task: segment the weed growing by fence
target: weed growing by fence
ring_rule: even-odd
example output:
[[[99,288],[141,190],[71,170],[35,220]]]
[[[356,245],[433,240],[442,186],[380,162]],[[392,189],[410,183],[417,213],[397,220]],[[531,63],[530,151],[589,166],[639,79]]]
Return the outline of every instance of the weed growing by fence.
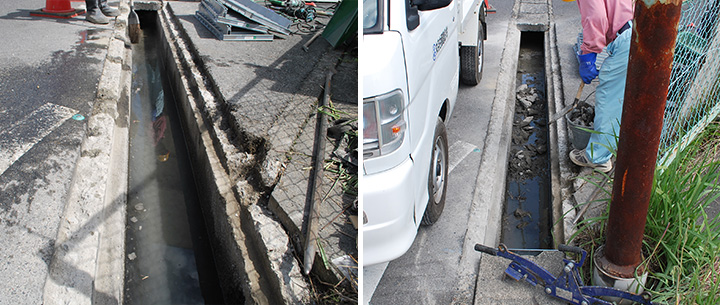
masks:
[[[720,197],[720,160],[715,149],[720,142],[720,127],[714,122],[700,137],[678,155],[673,162],[662,168],[657,168],[653,185],[653,192],[650,202],[643,246],[644,261],[650,272],[646,289],[652,292],[654,301],[663,304],[720,304],[720,218],[716,212],[711,212],[713,202]],[[597,247],[604,243],[607,209],[604,215],[583,221],[579,225],[579,233],[573,237],[575,242],[592,254]],[[588,278],[591,271],[590,263],[583,270],[584,278]]]

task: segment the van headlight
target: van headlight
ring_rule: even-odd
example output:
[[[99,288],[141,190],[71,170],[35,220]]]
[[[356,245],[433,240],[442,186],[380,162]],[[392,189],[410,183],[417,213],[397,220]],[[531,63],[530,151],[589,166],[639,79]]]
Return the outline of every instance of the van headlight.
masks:
[[[370,158],[388,154],[398,149],[403,142],[407,124],[405,118],[404,99],[401,89],[397,90],[378,96],[363,99],[363,152],[364,158]]]

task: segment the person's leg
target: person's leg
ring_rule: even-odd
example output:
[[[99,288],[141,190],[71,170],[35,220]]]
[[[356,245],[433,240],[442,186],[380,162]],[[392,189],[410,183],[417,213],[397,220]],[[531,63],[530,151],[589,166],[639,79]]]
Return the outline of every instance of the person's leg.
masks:
[[[92,23],[99,24],[106,24],[110,21],[101,11],[98,5],[98,0],[85,0],[86,4],[86,20]]]
[[[619,133],[619,126],[621,119],[625,88],[631,35],[632,30],[626,30],[606,47],[609,55],[603,64],[598,76],[599,82],[596,91],[594,130],[600,133],[591,134],[585,153],[592,163],[599,164],[606,163],[612,156],[610,149],[615,150],[617,146],[617,137]]]
[[[85,0],[87,12],[88,11],[92,10],[98,7],[97,0]]]
[[[120,15],[120,11],[117,9],[112,7],[107,4],[107,0],[98,0],[101,11],[105,16],[115,17]]]

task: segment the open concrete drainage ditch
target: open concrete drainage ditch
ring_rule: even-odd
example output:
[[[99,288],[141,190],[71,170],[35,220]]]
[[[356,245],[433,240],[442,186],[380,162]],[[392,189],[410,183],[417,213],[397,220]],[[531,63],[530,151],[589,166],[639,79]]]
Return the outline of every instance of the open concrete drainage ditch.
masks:
[[[197,304],[201,303],[220,304],[223,300],[218,281],[218,277],[192,170],[181,127],[173,90],[162,72],[157,41],[159,36],[156,22],[151,18],[154,13],[141,13],[144,29],[139,42],[134,47],[130,114],[129,187],[126,216],[126,245],[124,304]]]
[[[548,118],[548,110],[546,96],[546,83],[544,59],[544,32],[522,32],[521,36],[516,81],[518,85],[515,102],[515,112],[513,120],[512,141],[510,147],[504,208],[502,224],[501,242],[510,248],[537,249],[553,248],[551,229],[552,223],[550,181]]]
[[[216,101],[216,86],[206,80],[204,68],[195,56],[186,36],[173,21],[175,17],[168,9],[157,6],[156,10],[138,10],[143,28],[143,41],[133,46],[133,76],[130,106],[130,141],[128,201],[126,211],[124,304],[172,303],[294,304],[311,302],[310,283],[301,273],[302,250],[295,250],[298,244],[297,238],[268,208],[269,190],[260,172],[266,164],[261,162],[266,156],[266,140],[247,134],[234,134],[231,121],[219,114],[220,103]],[[327,283],[343,282],[336,271],[318,264],[317,258],[311,276]],[[229,169],[227,151],[238,153],[244,160],[241,166]]]
[[[503,118],[512,122],[499,121],[495,124],[503,124],[500,147],[507,148],[507,160],[500,158],[507,166],[504,191],[500,197],[503,210],[498,212],[500,229],[497,242],[504,242],[509,248],[526,249],[519,253],[536,254],[542,251],[554,249],[556,245],[568,242],[566,238],[574,232],[574,208],[577,204],[573,198],[574,189],[572,184],[575,174],[567,156],[577,135],[588,135],[587,131],[575,132],[574,126],[586,128],[588,121],[592,121],[592,111],[586,108],[574,111],[553,123],[548,123],[549,117],[555,116],[557,111],[572,103],[572,98],[563,93],[563,85],[555,24],[545,17],[553,13],[550,4],[536,5],[531,0],[515,2],[511,27],[508,32],[507,54],[503,54],[503,63],[508,69],[502,75],[502,82],[511,86],[503,86],[502,95],[507,97],[508,105],[500,107],[506,111]]]

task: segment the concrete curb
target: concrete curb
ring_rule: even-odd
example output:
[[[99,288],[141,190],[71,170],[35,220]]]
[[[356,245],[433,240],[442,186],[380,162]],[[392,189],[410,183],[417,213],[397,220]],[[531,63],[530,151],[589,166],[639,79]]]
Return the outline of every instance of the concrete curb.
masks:
[[[272,270],[281,272],[279,288],[287,304],[304,304],[309,303],[309,295],[302,293],[298,294],[296,289],[300,289],[305,292],[308,288],[297,262],[292,251],[291,242],[288,236],[278,222],[269,217],[269,212],[259,205],[251,205],[249,209],[253,219],[255,228],[260,234],[264,243],[259,246],[267,253],[270,266],[267,266]]]
[[[500,71],[497,79],[496,94],[493,102],[489,124],[475,187],[467,231],[464,242],[460,265],[469,265],[468,260],[478,260],[479,255],[474,249],[474,244],[479,243],[492,247],[498,244],[500,236],[503,202],[505,194],[508,152],[510,148],[514,109],[515,105],[517,60],[520,46],[520,31],[517,26],[517,18],[520,7],[520,1],[516,1],[514,6],[510,21],[508,25],[506,40],[500,65]],[[472,291],[471,285],[475,285],[476,289],[481,285],[478,274],[481,263],[477,263],[477,268],[469,269],[459,276],[460,284],[464,285],[462,291]],[[472,302],[472,296],[462,296],[461,302]]]
[[[220,272],[223,293],[227,302],[241,302],[266,304],[295,303],[309,303],[309,287],[304,278],[299,272],[299,267],[285,232],[266,210],[252,204],[259,200],[259,193],[242,176],[234,183],[224,166],[227,156],[241,155],[250,162],[256,156],[239,152],[229,139],[221,125],[225,119],[221,110],[224,102],[217,97],[212,86],[204,77],[195,61],[197,56],[191,43],[186,39],[187,35],[178,25],[176,17],[169,6],[165,6],[159,13],[161,32],[166,42],[167,53],[173,56],[166,65],[167,72],[182,88],[176,98],[184,98],[179,105],[185,118],[184,128],[188,137],[189,150],[196,169],[203,169],[195,172],[198,182],[205,182],[198,187],[207,204],[202,207],[213,226],[209,231],[219,248],[215,249],[217,267]],[[232,281],[239,276],[241,281]],[[277,263],[278,258],[282,260],[281,264]],[[270,258],[267,253],[273,253]]]
[[[130,76],[128,60],[131,51],[124,41],[127,20],[119,16],[114,25],[113,33],[108,43],[108,49],[91,114],[88,119],[87,132],[81,147],[81,155],[77,163],[67,202],[57,236],[55,250],[44,289],[43,299],[45,304],[117,304],[122,302],[124,251],[124,209],[127,174],[127,124],[122,124],[127,118],[127,105],[119,105],[130,100],[121,97],[122,92],[129,92]],[[123,0],[120,4],[122,10],[127,13],[127,2]]]
[[[475,243],[482,243],[489,246],[498,244],[499,238],[502,204],[505,191],[507,165],[507,157],[511,140],[512,120],[515,105],[514,101],[516,92],[516,82],[517,60],[519,54],[520,32],[515,22],[519,8],[519,2],[516,2],[508,28],[506,42],[501,61],[495,98],[493,102],[491,117],[488,127],[488,132],[485,142],[480,168],[476,182],[467,233],[465,239],[462,259],[466,260],[478,256],[469,254],[475,253],[474,247]]]
[[[573,135],[565,118],[557,121],[558,135],[557,144],[561,178],[561,186],[562,212],[564,216],[563,227],[565,242],[576,232],[576,226],[573,221],[581,211],[586,210],[581,220],[585,220],[602,215],[606,203],[601,199],[609,197],[611,185],[605,185],[607,194],[597,189],[597,184],[604,177],[591,169],[577,167],[570,161],[568,155],[570,150],[574,148],[570,140]],[[577,73],[577,62],[574,53],[578,33],[581,29],[580,19],[575,5],[562,2],[553,2],[553,25],[558,24],[553,33],[555,37],[551,42],[557,53],[558,60],[560,65],[559,69],[562,76],[555,89],[560,92],[556,95],[556,107],[562,107],[571,102],[581,81]],[[594,104],[594,92],[597,85],[596,81],[586,85],[582,97],[588,104]],[[600,192],[594,202],[587,206],[590,196],[596,191]],[[566,5],[571,7],[568,13]]]
[[[597,188],[584,179],[577,178],[594,175],[590,168],[581,168],[578,173],[568,156],[572,148],[570,127],[565,119],[561,119],[556,122],[551,135],[556,136],[552,148],[557,159],[553,161],[559,170],[559,177],[554,173],[553,179],[559,179],[558,183],[553,185],[553,217],[556,221],[554,232],[555,236],[562,236],[562,238],[555,238],[556,242],[569,244],[569,240],[577,230],[574,220],[591,194]],[[553,86],[554,98],[554,109],[560,109],[570,104],[573,98],[570,94],[574,94],[576,86],[582,81],[574,74],[563,77],[561,72],[576,72],[575,68],[561,67],[561,54],[572,56],[571,62],[575,63],[574,55],[566,53],[558,48],[558,36],[562,36],[562,31],[556,28],[554,13],[551,6],[551,25],[549,39],[546,44],[551,51],[552,72],[554,76]],[[584,95],[588,103],[593,103],[594,97],[591,92],[595,89],[596,83],[585,85]],[[592,203],[588,215],[592,213],[599,214],[601,203]],[[557,220],[562,218],[562,222]]]
[[[268,294],[261,287],[270,285],[259,275],[260,266],[256,266],[255,262],[249,259],[247,239],[240,220],[240,203],[235,199],[230,180],[214,147],[213,134],[215,130],[211,123],[212,118],[206,123],[207,110],[201,108],[216,106],[214,95],[205,86],[199,72],[193,63],[192,55],[177,29],[173,25],[173,15],[165,8],[159,11],[161,34],[167,43],[164,47],[169,49],[169,54],[173,54],[172,62],[165,67],[172,69],[171,77],[179,78],[184,89],[197,88],[195,92],[186,91],[176,95],[180,98],[185,97],[179,104],[185,122],[193,123],[183,127],[188,131],[187,136],[193,139],[188,148],[194,163],[202,162],[202,172],[195,172],[197,180],[209,182],[198,186],[201,195],[209,200],[210,206],[202,207],[213,226],[208,233],[226,247],[213,251],[225,259],[216,259],[217,269],[229,270],[231,274],[238,274],[241,282],[234,282],[228,274],[219,273],[225,301],[261,303],[269,303]]]
[[[567,243],[567,238],[571,236],[573,226],[572,221],[575,216],[573,205],[568,198],[570,191],[569,175],[570,169],[568,154],[568,128],[565,120],[561,119],[550,125],[550,137],[552,196],[552,213],[554,221],[553,230],[554,244]],[[552,90],[547,90],[548,110],[550,117],[556,115],[556,110],[561,109],[565,106],[565,99],[564,95],[559,53],[557,46],[556,26],[553,20],[552,4],[549,8],[550,23],[545,40],[546,66],[546,75],[548,75],[548,87]]]

